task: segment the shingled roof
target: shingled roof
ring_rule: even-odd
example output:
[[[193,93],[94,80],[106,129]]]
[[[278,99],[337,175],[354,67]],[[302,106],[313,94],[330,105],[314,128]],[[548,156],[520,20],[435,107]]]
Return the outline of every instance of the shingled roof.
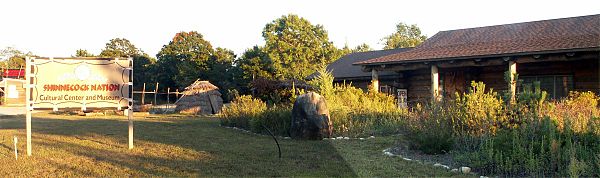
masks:
[[[351,65],[354,63],[368,60],[388,55],[393,54],[404,52],[409,50],[413,48],[400,48],[396,49],[382,50],[362,52],[351,53],[344,56],[333,62],[327,66],[327,71],[330,71],[334,77],[335,80],[339,80],[357,78],[366,77],[371,78],[371,72],[363,72],[360,66]],[[394,75],[397,73],[393,72],[382,71],[378,74],[382,76],[389,75]],[[314,73],[307,77],[307,79],[312,79],[318,74]]]
[[[439,32],[412,50],[405,52],[388,55],[365,61],[354,63],[361,65],[413,62],[424,60],[436,60],[484,57],[521,54],[527,53],[548,52],[579,49],[577,50],[600,50],[600,14],[594,15],[566,18],[519,23],[473,28],[444,31]]]

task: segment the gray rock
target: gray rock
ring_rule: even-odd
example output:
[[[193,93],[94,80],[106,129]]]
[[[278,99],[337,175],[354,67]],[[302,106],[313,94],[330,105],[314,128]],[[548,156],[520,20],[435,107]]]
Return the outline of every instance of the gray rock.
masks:
[[[460,172],[467,174],[471,172],[471,168],[467,167],[460,167]]]
[[[321,140],[325,137],[331,137],[332,133],[332,124],[330,118],[329,112],[326,103],[325,98],[318,94],[313,92],[308,93],[304,94],[297,97],[292,109],[292,121],[290,131],[291,138],[300,139]]]

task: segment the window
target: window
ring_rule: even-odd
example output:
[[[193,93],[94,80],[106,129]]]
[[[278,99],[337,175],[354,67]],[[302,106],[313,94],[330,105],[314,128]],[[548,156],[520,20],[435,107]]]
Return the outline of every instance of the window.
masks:
[[[526,84],[531,85],[533,90],[533,82],[538,81],[540,82],[540,89],[547,92],[548,98],[553,99],[559,99],[568,96],[569,92],[573,90],[573,79],[572,75],[547,75],[543,76],[524,76],[520,77],[522,84]],[[523,87],[522,86],[520,90],[521,92]]]

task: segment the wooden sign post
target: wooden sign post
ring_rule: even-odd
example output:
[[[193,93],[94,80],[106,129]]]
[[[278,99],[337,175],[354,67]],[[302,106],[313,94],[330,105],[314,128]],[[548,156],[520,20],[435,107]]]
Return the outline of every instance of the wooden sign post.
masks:
[[[108,109],[125,110],[124,112],[128,118],[129,141],[128,146],[129,150],[133,148],[133,101],[132,97],[133,93],[133,62],[132,58],[121,59],[117,58],[26,58],[26,121],[27,143],[27,153],[30,157],[32,153],[31,134],[31,111],[39,109],[51,109],[55,110],[64,109],[80,109],[83,111],[90,109]]]

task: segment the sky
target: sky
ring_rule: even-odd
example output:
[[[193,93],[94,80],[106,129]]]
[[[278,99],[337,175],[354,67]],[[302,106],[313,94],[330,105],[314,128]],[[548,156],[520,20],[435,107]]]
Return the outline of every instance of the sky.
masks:
[[[208,1],[164,0],[160,1],[108,0],[39,0],[1,0],[0,8],[0,49],[11,47],[45,57],[67,57],[73,55],[77,49],[85,49],[95,54],[99,54],[109,40],[115,38],[126,38],[136,46],[152,56],[156,55],[164,45],[168,43],[177,32],[186,31],[198,31],[215,47],[221,47],[233,50],[238,56],[251,46],[264,44],[261,32],[266,24],[284,15],[296,14],[310,21],[313,25],[321,23],[328,32],[329,38],[340,49],[346,44],[351,47],[366,43],[374,49],[382,49],[383,45],[381,39],[395,31],[395,25],[400,22],[418,25],[424,34],[430,37],[440,31],[541,20],[597,14],[600,14],[600,0],[590,0],[529,1],[521,0],[475,1],[458,0],[448,1],[418,0],[408,1],[360,0],[213,0]]]

